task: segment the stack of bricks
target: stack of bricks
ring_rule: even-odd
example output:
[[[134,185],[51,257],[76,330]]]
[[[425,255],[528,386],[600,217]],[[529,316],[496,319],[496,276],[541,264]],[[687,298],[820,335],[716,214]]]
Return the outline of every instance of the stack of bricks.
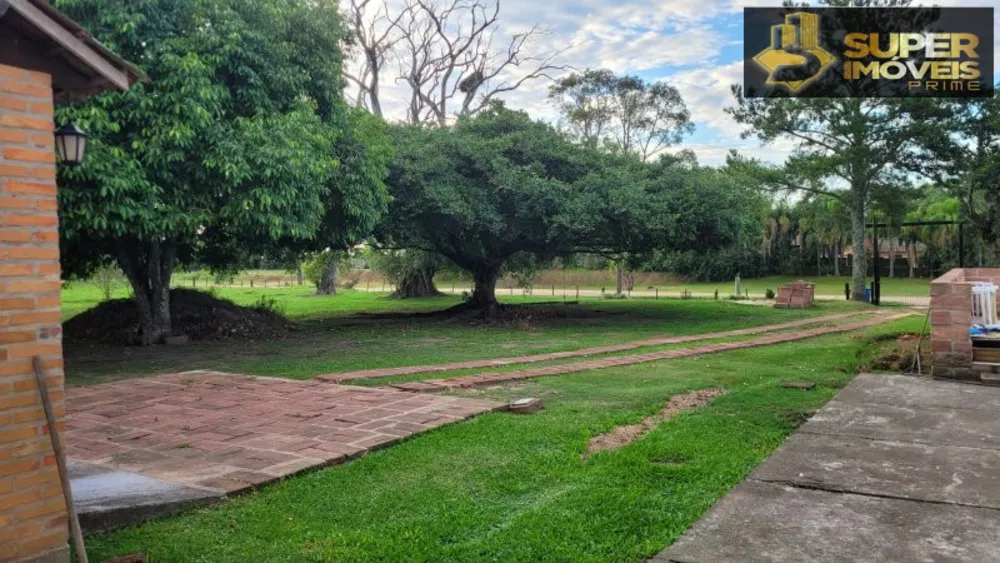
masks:
[[[60,307],[60,278],[57,201],[51,76],[0,64],[0,561],[57,561],[66,559],[68,528],[65,503],[32,364],[32,357],[39,356],[60,421],[64,415]]]
[[[814,302],[815,284],[800,280],[798,281],[782,285],[779,289],[774,307],[782,309],[802,309],[811,308]]]
[[[969,332],[972,322],[972,287],[977,282],[1000,283],[1000,269],[954,269],[932,281],[930,289],[931,297],[930,311],[931,333],[931,348],[933,360],[932,373],[934,377],[978,381],[980,376],[973,368],[973,344]]]

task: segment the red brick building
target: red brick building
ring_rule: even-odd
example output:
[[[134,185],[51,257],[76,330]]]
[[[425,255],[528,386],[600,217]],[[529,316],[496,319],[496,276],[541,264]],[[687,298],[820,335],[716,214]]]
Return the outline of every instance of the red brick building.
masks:
[[[53,106],[56,101],[80,98],[108,89],[127,89],[138,77],[137,72],[43,0],[0,0],[0,562],[43,561],[67,561],[68,521],[66,507],[31,361],[34,356],[40,357],[59,417],[63,416],[63,384],[60,312],[60,276]]]

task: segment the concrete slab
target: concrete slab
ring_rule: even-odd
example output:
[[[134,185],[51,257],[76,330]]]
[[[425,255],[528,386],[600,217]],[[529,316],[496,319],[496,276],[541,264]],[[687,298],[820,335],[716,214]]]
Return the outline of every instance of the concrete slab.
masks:
[[[1000,451],[968,448],[873,440],[851,437],[800,433],[794,435],[751,474],[751,479],[818,489],[1000,509]]]
[[[908,561],[996,561],[1000,541],[1000,511],[804,489],[750,480],[738,486],[669,549],[652,561],[689,563],[698,562],[850,561],[859,562]]]
[[[951,381],[946,381],[910,376],[891,376],[861,375],[837,396],[838,401],[854,404],[881,404],[927,408],[980,409],[1000,412],[1000,389]]]
[[[885,404],[857,404],[837,399],[831,402],[800,428],[800,432],[857,437],[871,439],[928,444],[1000,449],[1000,412],[983,409],[961,409],[937,407],[907,406],[896,406]]]
[[[184,509],[226,499],[225,493],[184,486],[130,472],[121,471],[68,459],[70,483],[82,528],[87,533],[113,529],[128,525],[134,525],[153,518],[172,514]]]
[[[861,375],[794,434],[768,459],[655,561],[695,562],[738,561],[798,562],[803,561],[997,561],[1000,553],[1000,413],[1000,389],[918,378]]]

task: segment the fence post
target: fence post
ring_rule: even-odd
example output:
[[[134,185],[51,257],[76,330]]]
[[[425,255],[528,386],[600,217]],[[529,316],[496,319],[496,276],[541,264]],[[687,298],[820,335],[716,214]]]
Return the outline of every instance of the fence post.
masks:
[[[555,294],[555,285],[553,284],[551,288],[551,295],[554,296]]]
[[[655,290],[655,300],[658,300],[658,287],[653,289]]]
[[[580,292],[579,285],[576,285],[576,300],[579,301],[580,297]]]

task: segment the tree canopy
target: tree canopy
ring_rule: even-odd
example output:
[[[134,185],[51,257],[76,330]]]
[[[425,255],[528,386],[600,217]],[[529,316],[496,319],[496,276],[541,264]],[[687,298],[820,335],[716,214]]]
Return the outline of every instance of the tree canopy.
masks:
[[[362,115],[351,114],[342,98],[341,43],[347,38],[335,5],[296,0],[276,3],[263,0],[139,0],[127,3],[108,0],[58,0],[57,7],[84,25],[113,50],[139,65],[149,78],[123,93],[106,93],[59,110],[58,121],[73,120],[92,134],[86,166],[60,170],[62,229],[66,272],[82,273],[103,260],[116,260],[131,282],[142,321],[141,340],[150,344],[170,333],[169,282],[175,263],[195,263],[224,268],[250,249],[262,250],[283,241],[310,241],[324,225],[323,243],[333,245],[364,235],[384,211],[387,199],[381,180],[388,156],[377,125]]]
[[[597,144],[627,153],[639,155],[644,160],[660,154],[663,150],[680,142],[685,134],[693,130],[687,108],[678,90],[663,82],[649,83],[636,76],[620,75],[605,69],[588,69],[581,73],[573,73],[558,80],[550,89],[550,98],[557,106],[570,133],[580,140]]]
[[[739,190],[728,190],[733,184],[718,181],[726,176],[718,171],[685,168],[669,161],[652,165],[630,155],[613,154],[573,142],[549,125],[531,120],[527,115],[496,105],[476,118],[462,119],[454,128],[431,130],[407,127],[397,130],[398,155],[389,177],[394,197],[381,237],[391,245],[440,253],[473,275],[474,285],[470,306],[489,309],[495,305],[495,283],[503,267],[515,255],[526,253],[545,258],[577,252],[646,252],[658,247],[701,248],[728,243],[740,228],[728,222],[725,213],[738,205]]]

